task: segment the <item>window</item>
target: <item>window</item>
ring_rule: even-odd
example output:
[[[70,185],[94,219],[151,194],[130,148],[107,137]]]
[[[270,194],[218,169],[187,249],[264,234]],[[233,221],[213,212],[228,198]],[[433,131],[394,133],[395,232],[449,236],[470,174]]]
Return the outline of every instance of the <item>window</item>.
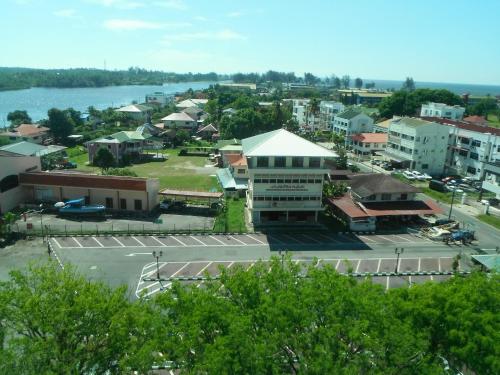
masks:
[[[120,200],[120,209],[125,210],[127,209],[127,203],[126,199],[122,198]]]
[[[275,196],[276,197],[272,197],[272,201],[279,201],[279,197]]]
[[[315,179],[315,183],[322,183],[323,182],[322,179]]]
[[[300,183],[303,184],[307,183],[307,180],[305,179],[300,179]]]
[[[286,184],[291,184],[292,182],[292,180],[290,179],[285,179],[284,182]]]
[[[239,174],[244,174],[245,173],[245,169],[238,169],[237,172]]]
[[[262,181],[260,178],[258,179],[254,179],[254,183],[261,183]]]
[[[381,199],[385,201],[391,200],[391,194],[389,193],[383,193]]]
[[[142,200],[138,199],[134,200],[134,209],[138,211],[141,210],[142,210]]]
[[[429,165],[427,164],[422,164],[421,168],[424,169],[428,169]]]
[[[299,179],[293,179],[292,182],[293,184],[297,184],[301,182],[300,181]]]
[[[466,150],[460,150],[459,153],[460,156],[462,156],[466,157],[468,155],[468,151]]]
[[[408,195],[406,193],[403,193],[402,195],[401,193],[400,200],[406,200],[408,199]]]
[[[19,184],[18,179],[18,175],[11,175],[4,177],[0,182],[0,192],[5,192],[18,186]]]
[[[282,179],[277,179],[276,182],[278,184],[283,184],[284,182],[284,180]]]
[[[274,167],[277,168],[282,168],[286,167],[286,157],[275,157],[274,160]]]
[[[472,142],[472,146],[477,147],[481,147],[481,141],[477,140],[473,140]]]
[[[467,173],[475,175],[476,173],[476,168],[472,167],[469,166],[467,169]]]
[[[471,151],[469,156],[471,159],[478,160],[478,155],[479,154],[472,152]]]
[[[105,199],[105,204],[106,208],[112,209],[113,207],[113,198],[108,197],[106,198]]]
[[[373,194],[369,196],[365,199],[371,201],[376,199],[376,195],[374,194]]]
[[[269,179],[269,183],[272,184],[276,184],[276,181],[278,180],[274,179]]]
[[[320,158],[315,157],[311,157],[310,159],[309,157],[309,167],[312,168],[319,168],[320,166]]]
[[[267,183],[265,184],[269,183],[269,179],[262,179],[262,181],[261,179],[262,183]]]
[[[261,168],[265,168],[269,166],[269,158],[267,157],[257,157],[257,167]]]
[[[303,157],[293,157],[292,160],[292,167],[297,168],[302,168],[303,166]]]
[[[468,145],[470,142],[469,138],[460,138],[462,137],[459,138],[461,143],[464,144]]]

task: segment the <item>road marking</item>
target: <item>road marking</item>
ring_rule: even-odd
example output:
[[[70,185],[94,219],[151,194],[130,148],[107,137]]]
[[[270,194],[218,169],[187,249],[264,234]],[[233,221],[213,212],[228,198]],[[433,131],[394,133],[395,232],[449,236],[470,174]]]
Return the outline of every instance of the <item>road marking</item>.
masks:
[[[379,272],[382,259],[378,259],[377,272],[378,273]]]
[[[173,236],[170,237],[175,240],[181,244],[181,245],[185,246],[187,245],[175,237]]]
[[[237,239],[230,235],[229,237],[235,240],[243,245],[245,245],[246,247],[247,244]]]
[[[359,260],[356,266],[355,273],[358,273],[359,266],[361,262],[361,260]]]
[[[411,288],[412,284],[412,276],[410,276],[412,275],[408,276],[409,285]]]
[[[125,255],[125,256],[132,257],[138,255],[152,255],[152,253],[150,252],[146,252],[148,253],[130,253]]]
[[[160,246],[164,247],[165,245],[161,242],[155,237],[153,236],[148,236],[151,238],[157,242],[158,242]]]
[[[139,294],[144,290],[156,285],[159,284],[159,281],[156,281],[143,288],[139,289],[136,290],[136,293]]]
[[[98,241],[96,237],[92,237],[96,242],[97,243],[102,247],[104,247],[104,245],[99,241]]]
[[[215,240],[220,243],[224,246],[228,246],[226,244],[218,239],[211,235],[209,237]]]
[[[186,263],[179,269],[173,274],[169,276],[170,278],[174,277],[185,268],[191,263],[189,262]]]
[[[420,272],[421,268],[421,258],[418,258],[418,268],[417,272]]]
[[[274,240],[280,242],[278,243],[284,244],[285,242],[281,240],[270,234],[267,236],[270,237],[274,239]]]
[[[305,242],[301,241],[298,239],[287,234],[281,234],[281,235],[290,239],[291,241],[296,242],[300,244],[306,244]]]
[[[147,264],[143,267],[143,271],[148,268],[152,267],[156,265],[156,262],[152,262],[148,264]]]
[[[211,261],[201,269],[196,275],[197,276],[201,275],[206,269],[207,268],[214,262],[212,261]]]
[[[264,245],[266,245],[268,244],[248,234],[246,234],[246,236]]]
[[[83,247],[81,243],[78,241],[77,240],[75,237],[70,237],[77,243],[78,247]]]
[[[440,273],[441,271],[441,258],[438,258],[438,269]]]
[[[389,278],[390,280],[389,276],[386,276],[387,280],[386,281],[386,290],[389,290]]]
[[[253,267],[255,263],[253,261],[253,264],[252,262],[246,270],[247,271],[251,270],[249,269]]]
[[[338,259],[336,264],[335,269],[336,271],[338,268],[340,263],[340,259]]]
[[[364,240],[365,241],[369,241],[371,243],[375,243],[377,242],[372,239],[366,236],[359,235],[358,237]]]
[[[57,242],[56,238],[52,238],[52,239],[55,243],[60,249],[62,248],[58,241]]]
[[[434,279],[433,280],[433,275],[430,275],[430,280],[433,281]]]
[[[398,235],[394,235],[392,236],[397,237],[408,242],[414,242],[406,238],[402,237]]]
[[[193,236],[188,236],[198,242],[204,246],[206,246],[208,245],[204,243],[195,237]]]
[[[315,242],[316,243],[321,243],[321,241],[319,241],[314,238],[310,236],[305,234],[300,234],[303,236]]]
[[[400,257],[398,260],[397,258],[396,272],[399,272],[400,264],[402,259]]]
[[[396,243],[396,241],[394,241],[391,239],[381,235],[377,235],[377,237],[384,239],[387,241],[394,243]]]
[[[116,241],[122,246],[120,247],[125,247],[125,245],[115,237],[114,236],[110,237],[112,238]]]
[[[235,262],[233,261],[225,268],[229,269]]]
[[[140,241],[134,236],[130,236],[139,243],[142,247],[146,247],[147,246]]]

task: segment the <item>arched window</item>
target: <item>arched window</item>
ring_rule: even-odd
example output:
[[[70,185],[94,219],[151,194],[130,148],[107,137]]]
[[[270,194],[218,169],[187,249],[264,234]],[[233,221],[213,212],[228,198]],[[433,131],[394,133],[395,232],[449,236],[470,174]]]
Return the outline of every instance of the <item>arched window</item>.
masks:
[[[0,182],[0,192],[5,192],[18,186],[19,184],[18,175],[11,175],[4,177]]]

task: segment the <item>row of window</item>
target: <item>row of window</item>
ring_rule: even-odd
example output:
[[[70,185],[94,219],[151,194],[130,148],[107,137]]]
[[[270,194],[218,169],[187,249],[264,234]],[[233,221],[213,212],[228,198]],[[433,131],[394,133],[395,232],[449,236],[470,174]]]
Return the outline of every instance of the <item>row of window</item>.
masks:
[[[257,168],[266,168],[270,167],[270,162],[269,157],[257,157]],[[287,167],[286,157],[274,157],[274,163],[273,168],[283,168]],[[302,157],[292,157],[292,168],[301,168],[305,167],[304,158]],[[320,168],[320,157],[310,157],[308,165],[309,168]]]
[[[253,199],[255,201],[317,201],[321,200],[321,196],[254,196]]]
[[[303,178],[297,179],[283,178],[277,179],[279,178],[255,178],[254,181],[255,184],[261,184],[259,183],[266,184],[304,184],[306,183],[311,184],[316,183],[318,184],[323,182],[323,180],[321,179]]]
[[[106,208],[111,209],[115,208],[114,207],[114,200],[112,197],[109,197],[105,198],[105,204]],[[134,210],[135,210],[139,211],[143,209],[142,206],[142,200],[138,199],[134,199]],[[119,208],[123,210],[127,210],[127,200],[123,198],[121,198],[119,204]]]

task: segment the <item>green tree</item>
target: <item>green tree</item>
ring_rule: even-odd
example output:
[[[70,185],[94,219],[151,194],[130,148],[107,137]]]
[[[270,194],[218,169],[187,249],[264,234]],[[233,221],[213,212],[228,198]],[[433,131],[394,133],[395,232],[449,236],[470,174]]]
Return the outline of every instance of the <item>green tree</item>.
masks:
[[[56,141],[61,142],[66,141],[67,137],[72,134],[75,124],[72,118],[65,112],[55,108],[53,108],[48,111],[48,118],[47,125]]]
[[[350,76],[348,75],[343,75],[341,79],[342,87],[346,89],[348,89],[350,85]]]
[[[54,261],[52,264],[30,266],[26,271],[11,271],[10,280],[0,283],[0,338],[3,334],[4,341],[0,343],[0,374],[114,374],[125,373],[129,367],[145,370],[152,367],[152,351],[145,350],[149,347],[147,341],[153,327],[144,317],[148,306],[131,305],[124,287],[113,289],[99,282],[90,282],[67,266],[62,271]]]
[[[361,89],[363,86],[363,80],[361,78],[357,77],[355,80],[354,84],[357,89]]]
[[[104,171],[105,171],[112,167],[116,165],[116,161],[113,155],[108,149],[104,148],[100,148],[97,153],[93,159],[93,163],[94,165],[99,167]]]
[[[344,183],[339,183],[325,182],[323,186],[323,196],[326,197],[339,197],[343,195],[347,192],[347,187]]]
[[[320,102],[317,97],[312,97],[307,105],[306,112],[306,124],[309,125],[309,116],[312,115],[313,117],[317,117],[320,109]]]
[[[174,144],[177,146],[182,145],[191,138],[190,137],[189,132],[183,129],[180,129],[179,131],[178,129],[174,138]]]
[[[12,112],[9,112],[7,116],[7,120],[10,121],[10,122],[12,126],[16,126],[24,123],[27,124],[31,124],[32,120],[28,114],[27,111],[23,110],[16,110]]]
[[[134,171],[128,168],[109,168],[102,173],[105,175],[124,176],[138,177],[137,173]]]
[[[472,106],[468,109],[468,112],[472,115],[485,116],[487,118],[488,114],[496,112],[498,109],[498,105],[496,100],[497,99],[489,97],[491,98],[485,98],[481,99],[478,103]]]
[[[413,78],[409,77],[407,77],[405,81],[402,85],[402,90],[405,90],[411,92],[415,90],[415,84]]]

